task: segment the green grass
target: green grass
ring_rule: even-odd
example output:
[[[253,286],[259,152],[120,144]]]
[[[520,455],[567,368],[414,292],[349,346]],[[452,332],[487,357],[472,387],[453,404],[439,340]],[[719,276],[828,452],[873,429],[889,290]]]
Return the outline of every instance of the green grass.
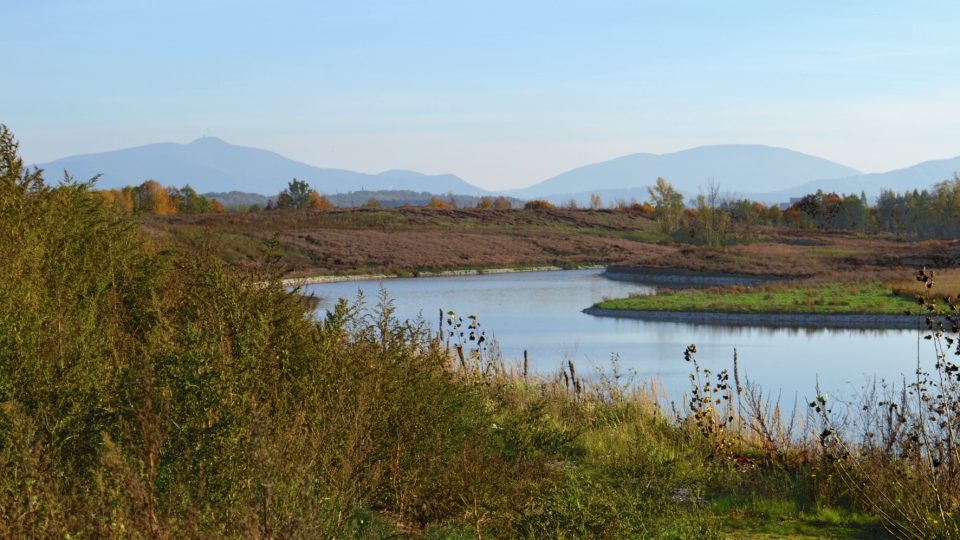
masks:
[[[848,485],[834,479],[835,460],[801,441],[776,448],[753,446],[751,434],[726,432],[730,445],[717,437],[717,418],[660,410],[655,391],[622,379],[617,363],[597,379],[580,380],[571,362],[561,377],[523,377],[467,344],[459,362],[449,343],[419,324],[397,320],[388,297],[339,304],[323,321],[276,279],[270,265],[240,271],[212,255],[205,236],[176,248],[156,249],[133,223],[111,213],[83,184],[45,188],[38,173],[25,173],[6,130],[0,124],[0,275],[0,350],[0,528],[0,538],[252,537],[307,538],[672,538],[873,537],[875,522],[847,491],[874,477],[900,487],[883,460]],[[920,523],[927,537],[945,537],[932,512],[894,517]],[[914,482],[919,491],[905,491],[907,508],[933,509],[926,482]],[[846,290],[870,300],[878,285]],[[753,464],[742,470],[730,465],[733,456]],[[228,237],[244,247],[256,237]]]
[[[597,304],[598,308],[618,310],[663,311],[727,312],[736,313],[801,313],[824,314],[902,314],[907,310],[915,311],[916,303],[905,297],[896,295],[879,283],[862,284],[842,284],[785,286],[779,285],[751,288],[733,287],[721,289],[668,291],[654,295],[638,296],[603,301]]]
[[[853,513],[843,508],[824,507],[808,510],[801,510],[794,500],[765,497],[755,497],[743,498],[743,492],[716,496],[710,500],[711,510],[723,524],[723,534],[733,538],[887,538],[876,517]]]

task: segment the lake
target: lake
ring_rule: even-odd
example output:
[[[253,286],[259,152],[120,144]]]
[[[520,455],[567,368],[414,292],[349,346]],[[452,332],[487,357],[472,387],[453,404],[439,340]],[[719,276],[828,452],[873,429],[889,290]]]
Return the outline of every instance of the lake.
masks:
[[[313,285],[304,288],[320,299],[318,310],[322,313],[342,297],[353,300],[360,290],[373,305],[382,286],[395,303],[398,318],[414,318],[420,315],[436,330],[439,309],[455,311],[460,316],[476,315],[483,329],[498,342],[505,363],[520,361],[524,350],[528,351],[531,371],[550,375],[571,358],[582,376],[609,367],[611,354],[618,354],[622,368],[636,371],[638,383],[655,378],[671,400],[679,400],[689,388],[690,365],[682,359],[686,345],[696,344],[701,365],[715,371],[732,367],[733,348],[737,348],[741,373],[790,406],[795,396],[801,403],[812,397],[818,380],[822,390],[834,397],[852,397],[871,378],[900,381],[903,375],[914,376],[919,346],[927,366],[933,349],[912,330],[783,329],[752,327],[712,326],[594,317],[580,311],[605,297],[622,297],[631,294],[653,294],[656,289],[637,283],[610,280],[602,276],[602,270],[575,270],[344,282]]]

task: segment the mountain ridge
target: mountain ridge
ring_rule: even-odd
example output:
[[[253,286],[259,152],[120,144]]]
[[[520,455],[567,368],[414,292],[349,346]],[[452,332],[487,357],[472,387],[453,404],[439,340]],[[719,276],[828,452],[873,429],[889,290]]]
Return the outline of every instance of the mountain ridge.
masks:
[[[680,191],[695,192],[713,180],[727,190],[742,192],[761,191],[760,186],[778,185],[786,187],[813,180],[863,174],[856,169],[818,157],[779,147],[753,144],[726,144],[701,146],[664,154],[636,153],[572,169],[528,187],[511,192],[514,196],[529,197],[572,195],[584,191],[585,185],[605,190],[631,189],[653,184],[657,177],[663,177]]]
[[[767,203],[785,202],[820,189],[848,194],[865,193],[873,199],[885,188],[898,192],[928,188],[960,171],[960,157],[925,161],[911,166],[879,173],[863,173],[840,163],[785,148],[756,144],[729,144],[701,146],[662,154],[640,152],[577,167],[524,188],[491,192],[475,186],[452,174],[429,175],[399,167],[372,174],[336,168],[323,168],[294,160],[269,150],[231,144],[216,137],[202,137],[185,144],[162,142],[97,153],[68,156],[41,165],[47,170],[64,169],[80,180],[104,173],[97,187],[111,188],[140,183],[150,177],[165,185],[191,185],[199,192],[238,192],[273,195],[284,189],[291,178],[300,178],[327,195],[350,192],[399,190],[477,196],[499,194],[525,199],[544,198],[560,204],[572,199],[584,205],[595,192],[607,203],[620,199],[647,200],[646,187],[653,184],[657,177],[663,177],[688,199],[705,190],[712,180],[717,183],[725,197],[748,198]]]
[[[79,179],[102,175],[97,184],[99,188],[113,188],[138,184],[151,178],[165,185],[191,185],[200,192],[225,192],[234,191],[272,194],[284,189],[292,177],[304,180],[323,193],[349,192],[364,189],[373,190],[406,189],[439,193],[454,192],[467,195],[484,195],[489,193],[452,174],[430,175],[408,170],[396,169],[370,174],[335,168],[323,168],[290,159],[278,153],[258,148],[231,144],[215,137],[202,137],[185,144],[167,142],[150,144],[103,152],[67,156],[39,165],[46,170],[66,170]]]

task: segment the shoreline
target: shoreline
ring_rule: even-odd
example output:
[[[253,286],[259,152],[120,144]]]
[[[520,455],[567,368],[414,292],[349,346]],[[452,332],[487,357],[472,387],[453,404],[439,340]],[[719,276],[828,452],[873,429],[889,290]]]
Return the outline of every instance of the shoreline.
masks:
[[[412,275],[398,274],[363,274],[341,275],[324,275],[282,279],[281,284],[285,286],[297,286],[356,281],[367,281],[412,278],[443,277],[470,276],[481,275],[555,271],[578,270],[589,270],[604,269],[606,265],[586,265],[571,267],[565,267],[549,265],[515,268],[508,267],[454,270],[447,270],[438,272],[424,271],[417,272]]]
[[[619,281],[627,281],[658,286],[703,287],[731,285],[751,286],[780,281],[785,281],[797,278],[769,275],[757,275],[704,271],[703,272],[677,268],[628,267],[611,265],[606,267],[603,275],[609,279]]]
[[[922,315],[916,315],[840,313],[832,314],[772,312],[768,313],[747,313],[684,311],[620,310],[591,307],[582,310],[583,313],[600,317],[623,318],[663,322],[675,322],[716,326],[749,326],[783,328],[824,328],[849,329],[921,330],[926,328],[925,319]]]

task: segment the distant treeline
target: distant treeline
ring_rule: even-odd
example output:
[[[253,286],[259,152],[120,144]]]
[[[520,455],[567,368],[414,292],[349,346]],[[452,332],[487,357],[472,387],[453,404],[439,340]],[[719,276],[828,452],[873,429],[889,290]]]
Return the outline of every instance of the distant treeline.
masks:
[[[747,233],[758,227],[805,229],[836,229],[866,232],[892,232],[918,239],[937,238],[953,238],[960,235],[960,177],[937,183],[932,189],[898,194],[890,190],[884,191],[875,205],[870,205],[865,194],[856,195],[816,192],[794,200],[788,205],[766,205],[747,199],[721,199],[718,185],[713,185],[688,205],[684,203],[683,196],[662,178],[649,188],[650,202],[644,205],[619,203],[616,207],[639,208],[659,222],[662,232],[677,240],[718,246],[738,234]]]
[[[648,188],[649,200],[644,202],[619,200],[606,203],[595,193],[587,207],[579,207],[574,199],[560,206],[564,209],[614,210],[631,212],[659,221],[663,233],[677,240],[716,245],[735,232],[745,232],[757,227],[805,229],[842,229],[866,232],[891,232],[914,238],[950,238],[960,236],[960,176],[935,184],[932,189],[899,194],[889,190],[883,192],[874,205],[870,205],[864,192],[858,195],[818,191],[785,204],[766,205],[749,199],[723,199],[716,184],[692,201],[684,201],[683,195],[662,178]],[[540,199],[526,201],[500,196],[435,195],[408,191],[362,191],[333,195],[321,195],[304,181],[295,178],[276,197],[264,198],[265,204],[231,204],[230,211],[326,209],[341,207],[389,208],[420,207],[443,209],[469,208],[546,210],[556,208],[553,203]],[[216,199],[199,194],[187,184],[184,188],[164,187],[152,179],[136,186],[96,191],[108,207],[128,215],[155,215],[217,213],[225,211],[225,207]],[[222,194],[228,199],[250,194]]]
[[[440,196],[427,192],[417,192],[409,190],[383,190],[373,191],[364,190],[327,196],[337,207],[357,207],[370,206],[375,204],[383,208],[389,208],[442,206],[440,202],[451,208],[467,208],[494,207],[496,202],[502,208],[521,207],[524,203],[519,199],[504,197],[478,196],[451,194]]]
[[[119,189],[94,191],[104,200],[106,207],[126,215],[161,215],[215,213],[224,212],[224,207],[215,199],[211,199],[199,194],[191,187],[187,185],[182,188],[170,187],[165,187],[153,180],[148,180],[137,186],[128,186]]]

